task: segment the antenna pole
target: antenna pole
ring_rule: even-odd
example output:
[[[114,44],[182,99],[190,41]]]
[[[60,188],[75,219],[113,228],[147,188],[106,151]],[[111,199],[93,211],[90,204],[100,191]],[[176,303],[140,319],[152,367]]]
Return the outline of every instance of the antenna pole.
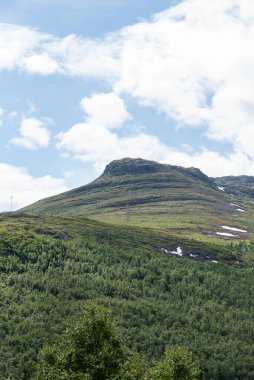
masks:
[[[10,212],[12,212],[13,202],[13,195],[11,195],[10,198]]]

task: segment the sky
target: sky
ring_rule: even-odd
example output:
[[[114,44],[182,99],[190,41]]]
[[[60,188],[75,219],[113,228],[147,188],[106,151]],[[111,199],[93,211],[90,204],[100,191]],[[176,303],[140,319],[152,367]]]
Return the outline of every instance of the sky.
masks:
[[[247,0],[187,0],[183,1],[161,0],[71,0],[11,0],[0,3],[0,134],[1,138],[0,161],[0,211],[9,211],[11,207],[15,210],[41,199],[88,183],[100,175],[107,164],[113,160],[128,157],[148,159],[168,164],[199,168],[209,176],[242,175],[254,175],[254,2]]]

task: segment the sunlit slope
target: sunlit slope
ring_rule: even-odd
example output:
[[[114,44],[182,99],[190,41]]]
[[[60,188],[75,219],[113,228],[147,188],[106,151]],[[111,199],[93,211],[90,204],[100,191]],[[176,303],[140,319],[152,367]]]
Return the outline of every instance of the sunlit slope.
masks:
[[[223,191],[219,190],[215,182],[197,169],[193,168],[186,169],[181,167],[161,164],[140,159],[126,159],[111,162],[100,177],[88,185],[66,192],[56,196],[44,199],[26,208],[25,211],[36,213],[46,213],[58,215],[81,217],[86,217],[115,224],[131,225],[149,227],[155,229],[171,230],[172,232],[201,237],[231,239],[246,238],[251,236],[253,229],[253,204],[249,202],[244,202]],[[225,230],[222,226],[235,228],[238,230]]]
[[[237,266],[238,267],[253,266],[254,258],[250,260],[240,242],[234,242],[233,246],[226,241],[204,242],[188,237],[181,236],[161,230],[153,230],[141,227],[136,227],[120,225],[114,225],[88,219],[83,219],[70,217],[54,216],[46,214],[36,215],[23,213],[6,213],[0,214],[0,238],[11,237],[17,238],[21,244],[28,242],[32,244],[34,240],[51,238],[57,241],[66,242],[77,239],[86,239],[93,243],[105,244],[109,249],[115,247],[118,249],[135,249],[148,250],[159,255],[177,258],[182,260],[187,259],[194,261],[225,263]],[[249,246],[253,252],[253,245]]]

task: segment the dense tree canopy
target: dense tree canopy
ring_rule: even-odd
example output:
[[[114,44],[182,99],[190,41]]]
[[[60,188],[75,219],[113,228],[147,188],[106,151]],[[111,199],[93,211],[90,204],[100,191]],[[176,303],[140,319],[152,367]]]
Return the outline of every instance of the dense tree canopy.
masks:
[[[137,230],[137,236],[130,240],[120,235],[112,238],[112,232],[106,237],[100,232],[93,238],[87,233],[83,233],[82,238],[76,237],[64,240],[54,237],[31,235],[29,228],[26,235],[11,231],[0,235],[0,340],[0,379],[25,380],[31,379],[33,375],[33,363],[37,360],[38,351],[48,342],[49,348],[56,342],[66,328],[80,312],[87,300],[94,300],[101,305],[110,306],[112,313],[112,319],[116,321],[128,347],[141,355],[150,367],[155,359],[160,361],[167,346],[182,346],[191,350],[201,369],[204,380],[226,379],[252,380],[254,376],[253,362],[254,352],[254,271],[252,267],[239,268],[219,263],[206,263],[171,257],[147,246],[141,232]],[[132,359],[138,373],[140,360],[135,354]],[[248,244],[248,257],[251,258],[252,250]],[[58,236],[64,236],[64,232]]]
[[[119,333],[109,318],[109,314],[108,309],[90,302],[85,307],[81,319],[72,326],[67,329],[57,343],[53,345],[46,345],[40,353],[37,368],[36,380],[143,380],[197,380],[200,372],[193,361],[192,354],[183,348],[179,347],[167,348],[164,359],[155,364],[152,368],[148,368],[137,353],[128,349],[120,337]]]

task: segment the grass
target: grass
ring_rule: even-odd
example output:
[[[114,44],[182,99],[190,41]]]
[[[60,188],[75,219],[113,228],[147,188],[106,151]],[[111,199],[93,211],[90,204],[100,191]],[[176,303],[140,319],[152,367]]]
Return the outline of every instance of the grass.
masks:
[[[248,230],[248,234],[239,234],[238,239],[252,239],[254,235],[254,204],[250,201],[243,201],[217,189],[216,185],[200,172],[197,177],[191,170],[165,165],[156,164],[141,160],[121,160],[111,164],[111,169],[90,184],[74,190],[38,202],[26,208],[25,211],[41,214],[48,213],[70,217],[87,218],[116,225],[143,227],[180,235],[184,237],[194,237],[203,241],[230,240],[226,237],[220,237],[215,233],[221,230],[221,224]],[[242,205],[246,210],[245,214],[238,212],[230,203],[236,203]],[[143,164],[149,172],[143,171]]]

